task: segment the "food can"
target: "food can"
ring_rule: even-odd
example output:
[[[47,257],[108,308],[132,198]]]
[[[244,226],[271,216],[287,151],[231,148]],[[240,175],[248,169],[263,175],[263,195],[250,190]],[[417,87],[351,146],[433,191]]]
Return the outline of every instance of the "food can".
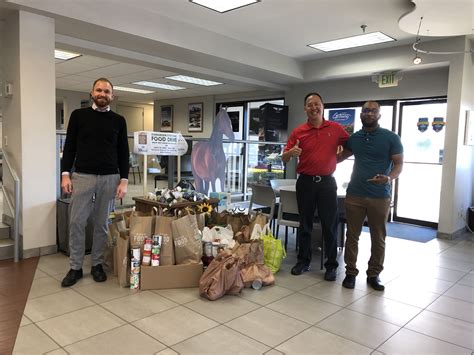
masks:
[[[208,257],[209,257],[213,256],[213,246],[211,242],[205,242],[204,245],[204,255]]]
[[[217,256],[219,252],[219,244],[212,243],[212,255],[213,257],[217,257]]]
[[[133,272],[130,276],[130,289],[139,289],[140,274],[133,274]]]
[[[135,247],[131,249],[131,259],[133,259],[140,260],[141,258],[141,254],[140,256],[141,252],[140,247]]]
[[[151,254],[154,255],[160,255],[161,249],[162,248],[158,245],[153,245],[151,250]]]
[[[162,237],[161,235],[153,235],[152,239],[153,245],[161,245]]]
[[[149,253],[146,254],[144,253],[142,261],[142,265],[147,266],[149,266],[151,261],[151,254]]]
[[[152,254],[151,261],[151,266],[159,266],[160,264],[160,255],[158,254]]]
[[[150,238],[146,238],[145,240],[144,247],[144,251],[150,251],[152,246],[152,239]]]

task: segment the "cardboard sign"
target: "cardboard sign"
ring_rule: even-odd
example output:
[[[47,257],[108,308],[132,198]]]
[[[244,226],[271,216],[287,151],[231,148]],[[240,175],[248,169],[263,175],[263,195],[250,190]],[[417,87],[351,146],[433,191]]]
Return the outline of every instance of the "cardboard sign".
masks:
[[[144,155],[152,154],[150,155],[171,156],[179,156],[184,155],[187,151],[188,145],[181,133],[168,133],[160,132],[138,131],[134,133],[134,153]]]

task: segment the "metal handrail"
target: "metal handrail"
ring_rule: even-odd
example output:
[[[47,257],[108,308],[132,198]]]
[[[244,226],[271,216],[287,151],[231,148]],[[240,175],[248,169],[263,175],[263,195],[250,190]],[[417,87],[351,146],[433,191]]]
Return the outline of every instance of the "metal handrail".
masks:
[[[11,165],[8,156],[2,148],[3,161],[6,165],[13,179],[14,183],[14,195],[15,205],[13,209],[12,204],[10,198],[3,187],[2,189],[4,197],[11,214],[13,215],[13,221],[14,219],[13,228],[14,252],[14,262],[18,262],[20,258],[20,247],[19,226],[20,204],[20,180],[16,172]]]

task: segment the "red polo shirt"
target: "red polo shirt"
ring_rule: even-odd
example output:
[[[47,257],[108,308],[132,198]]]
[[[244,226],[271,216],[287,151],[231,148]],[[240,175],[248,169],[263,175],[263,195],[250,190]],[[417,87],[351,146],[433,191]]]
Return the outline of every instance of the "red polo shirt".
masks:
[[[341,125],[335,122],[324,120],[321,126],[315,128],[307,122],[294,129],[289,138],[285,148],[285,152],[292,148],[299,139],[299,146],[302,150],[297,167],[297,173],[315,176],[318,175],[330,175],[335,172],[337,161],[336,157],[337,151],[337,147],[344,144],[348,140],[349,135]]]

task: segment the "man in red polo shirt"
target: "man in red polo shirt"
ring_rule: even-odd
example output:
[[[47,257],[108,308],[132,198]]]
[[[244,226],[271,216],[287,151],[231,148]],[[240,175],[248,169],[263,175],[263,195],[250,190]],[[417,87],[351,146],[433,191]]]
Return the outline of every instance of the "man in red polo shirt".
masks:
[[[340,124],[323,119],[324,106],[321,96],[317,93],[309,93],[305,98],[305,104],[304,109],[308,118],[307,122],[294,129],[289,138],[282,157],[283,162],[287,162],[293,157],[298,157],[297,171],[299,175],[296,185],[296,191],[300,222],[297,264],[291,270],[292,275],[299,275],[309,270],[312,256],[311,243],[311,238],[313,226],[313,217],[317,206],[325,245],[326,269],[324,279],[328,281],[335,281],[338,264],[337,259],[337,237],[336,239],[338,217],[337,206],[337,186],[333,174],[336,168],[338,146],[343,145],[348,139],[349,135]]]

